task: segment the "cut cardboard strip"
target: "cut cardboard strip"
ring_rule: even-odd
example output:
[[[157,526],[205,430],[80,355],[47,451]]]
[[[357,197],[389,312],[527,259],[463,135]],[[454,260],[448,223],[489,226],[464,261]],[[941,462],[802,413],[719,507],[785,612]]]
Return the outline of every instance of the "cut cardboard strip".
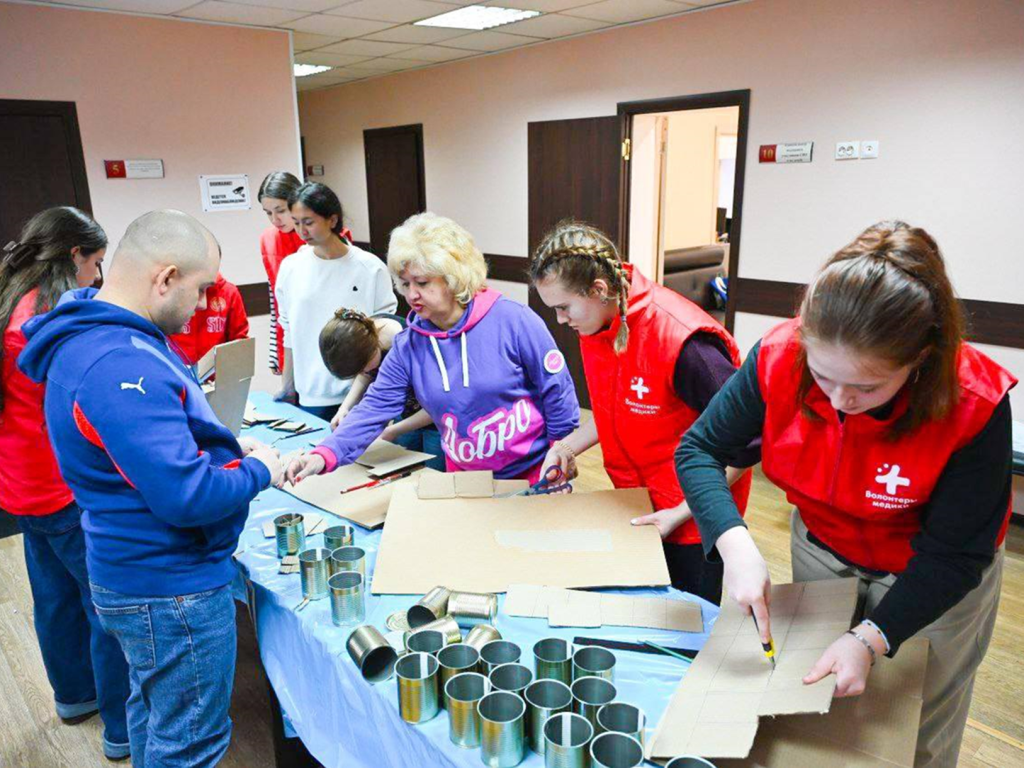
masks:
[[[850,627],[857,604],[857,579],[837,579],[772,586],[771,621],[777,664],[774,670],[765,658],[752,618],[743,614],[736,602],[727,599],[708,639],[672,697],[648,749],[650,758],[662,758],[694,753],[709,758],[746,758],[752,749],[761,716],[769,716],[829,712],[836,683],[834,675],[807,686],[801,680],[823,652],[841,633]]]
[[[870,674],[866,691],[861,696],[835,699],[828,714],[822,716],[811,714],[766,719],[760,724],[750,756],[742,761],[725,760],[715,761],[719,768],[823,768],[841,765],[845,768],[912,768],[921,716],[924,683],[929,646],[927,639],[917,638],[904,643],[894,658],[880,658]]]
[[[255,338],[246,338],[215,346],[196,364],[200,381],[205,381],[215,373],[216,378],[212,385],[203,385],[207,400],[220,422],[236,436],[240,433],[251,381],[255,371]]]
[[[297,555],[286,555],[281,561],[279,568],[279,573],[284,574],[288,574],[297,573],[300,569],[299,561]]]
[[[700,633],[703,629],[702,612],[699,603],[677,599],[606,594],[532,585],[510,585],[503,608],[506,615],[533,618],[547,618],[551,627],[589,627],[616,626],[660,629]]]
[[[269,423],[278,420],[278,417],[259,412],[253,404],[247,401],[243,415],[243,423],[247,426],[254,426]]]
[[[380,546],[372,585],[374,594],[422,594],[440,583],[454,590],[487,593],[505,592],[510,584],[521,583],[526,575],[540,583],[563,587],[658,586],[670,584],[660,537],[652,526],[632,526],[629,520],[652,509],[646,489],[615,490],[584,494],[490,498],[419,499],[415,488],[405,485],[394,489]],[[606,551],[581,551],[573,546],[573,531],[598,531],[612,543]],[[522,532],[542,532],[544,536],[558,541],[559,556],[552,558],[550,549],[531,545],[534,533],[510,545],[506,542]],[[504,532],[505,546],[496,534]]]
[[[472,471],[470,472],[436,473],[421,476],[418,485],[418,498],[423,499],[482,498],[489,498],[495,495],[493,472],[489,471]]]
[[[367,474],[374,478],[380,478],[426,462],[435,457],[430,454],[406,449],[401,446],[381,440],[376,440],[354,463],[367,469]]]

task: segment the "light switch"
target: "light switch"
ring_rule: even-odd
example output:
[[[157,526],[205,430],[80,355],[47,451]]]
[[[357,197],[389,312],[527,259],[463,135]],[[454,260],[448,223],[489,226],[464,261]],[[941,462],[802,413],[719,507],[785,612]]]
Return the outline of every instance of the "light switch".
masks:
[[[861,148],[860,157],[864,159],[874,159],[879,157],[879,140],[865,140],[861,142]]]
[[[846,142],[839,142],[836,144],[835,157],[836,160],[845,160],[858,159],[860,152],[860,141],[848,141]]]

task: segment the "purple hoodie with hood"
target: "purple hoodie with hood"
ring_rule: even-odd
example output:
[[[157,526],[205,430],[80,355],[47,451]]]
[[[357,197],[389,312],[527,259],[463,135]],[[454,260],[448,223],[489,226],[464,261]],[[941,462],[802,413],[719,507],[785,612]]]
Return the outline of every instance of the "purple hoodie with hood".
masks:
[[[565,361],[543,321],[533,311],[489,288],[476,293],[459,322],[447,332],[412,314],[407,329],[399,333],[366,394],[333,434],[312,451],[326,459],[326,472],[355,461],[391,420],[401,416],[409,388],[440,430],[449,470],[493,470],[496,477],[507,478],[536,474],[552,441],[568,436],[579,424],[579,405]]]

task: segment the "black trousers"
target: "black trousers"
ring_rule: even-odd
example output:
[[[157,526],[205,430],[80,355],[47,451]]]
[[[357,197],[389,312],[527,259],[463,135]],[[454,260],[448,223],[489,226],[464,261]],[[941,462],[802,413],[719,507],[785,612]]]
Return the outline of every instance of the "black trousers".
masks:
[[[679,545],[681,544],[664,543],[663,545],[671,581],[673,587],[699,596],[717,605],[721,603],[724,566],[722,562],[709,562],[705,559],[702,544]]]

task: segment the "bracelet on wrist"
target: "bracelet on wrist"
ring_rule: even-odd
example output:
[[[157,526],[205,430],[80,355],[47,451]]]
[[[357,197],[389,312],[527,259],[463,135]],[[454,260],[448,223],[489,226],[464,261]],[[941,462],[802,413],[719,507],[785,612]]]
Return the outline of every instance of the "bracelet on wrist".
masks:
[[[877,654],[871,643],[861,634],[850,628],[845,634],[848,634],[852,636],[864,646],[869,652],[871,660],[871,666],[874,666],[877,660]]]

